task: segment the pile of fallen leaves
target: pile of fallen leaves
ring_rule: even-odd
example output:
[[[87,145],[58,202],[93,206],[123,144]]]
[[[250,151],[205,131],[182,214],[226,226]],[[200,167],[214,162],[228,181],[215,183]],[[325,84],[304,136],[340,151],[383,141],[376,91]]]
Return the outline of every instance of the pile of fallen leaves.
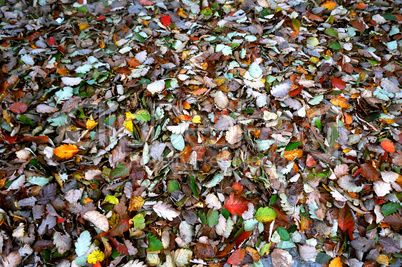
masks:
[[[401,0],[363,1],[250,0],[234,1],[216,0],[144,1],[0,0],[0,112],[0,266],[231,266],[263,266],[267,261],[275,267],[290,266],[299,260],[332,266],[401,266],[402,190],[402,119]]]

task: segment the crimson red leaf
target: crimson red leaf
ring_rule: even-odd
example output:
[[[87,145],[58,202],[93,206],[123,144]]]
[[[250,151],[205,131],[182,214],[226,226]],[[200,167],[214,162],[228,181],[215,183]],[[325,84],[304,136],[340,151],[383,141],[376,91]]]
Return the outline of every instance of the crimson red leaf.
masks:
[[[117,236],[121,235],[125,232],[130,228],[130,218],[122,218],[124,219],[120,219],[118,222],[109,232],[112,236]]]
[[[48,44],[52,46],[55,45],[55,38],[54,37],[51,37],[47,38],[47,40]]]
[[[349,207],[347,206],[346,206],[342,209],[341,209],[339,214],[338,221],[338,225],[341,230],[346,231],[347,231],[351,240],[353,240],[353,235],[354,223],[354,219]]]
[[[251,236],[252,232],[250,231],[245,231],[236,239],[235,243],[236,247],[238,247],[246,240]]]
[[[231,194],[230,197],[225,200],[225,207],[232,215],[234,214],[238,214],[240,217],[247,209],[248,211],[248,203],[247,199],[239,195],[237,195]]]
[[[100,21],[106,19],[106,16],[102,16],[104,15],[100,16],[99,17],[94,20],[96,21]]]
[[[164,15],[160,20],[163,25],[166,26],[170,25],[171,23],[171,17],[168,15]]]
[[[331,81],[334,86],[342,90],[346,88],[346,83],[341,79],[337,78],[333,78]]]
[[[234,265],[240,265],[243,260],[246,253],[246,250],[244,249],[238,249],[230,256],[227,262],[228,263]]]
[[[117,241],[115,238],[111,237],[109,239],[113,245],[120,254],[127,255],[129,254],[127,249],[125,245]]]
[[[28,107],[25,103],[17,102],[18,103],[14,103],[10,106],[10,110],[14,112],[15,113],[24,113],[28,108]]]

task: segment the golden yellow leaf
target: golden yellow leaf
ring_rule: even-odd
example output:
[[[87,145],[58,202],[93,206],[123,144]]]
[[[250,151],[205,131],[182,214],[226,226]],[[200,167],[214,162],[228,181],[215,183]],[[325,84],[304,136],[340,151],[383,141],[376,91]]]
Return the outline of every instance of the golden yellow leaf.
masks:
[[[343,265],[343,264],[340,257],[336,257],[338,258],[335,258],[330,262],[329,267],[342,267]]]
[[[76,145],[68,144],[66,145],[62,145],[54,149],[53,151],[56,156],[63,159],[68,159],[74,156],[79,150]]]
[[[193,117],[192,122],[197,124],[200,123],[201,123],[201,117],[198,115],[197,115]]]
[[[348,102],[346,98],[340,95],[336,96],[336,97],[331,99],[330,102],[335,105],[341,107],[343,109],[347,109],[351,107],[351,106]]]
[[[89,25],[85,24],[78,23],[79,29],[82,31],[89,27]]]
[[[179,8],[178,12],[177,10],[177,15],[181,16],[185,18],[187,18],[188,17],[186,13],[183,8]]]
[[[303,150],[301,149],[294,149],[296,150],[286,151],[284,152],[283,157],[288,160],[293,160],[293,159],[301,157],[303,154]]]
[[[93,120],[87,120],[86,124],[86,128],[89,130],[93,129],[93,128],[99,123]]]
[[[88,256],[88,260],[87,258],[88,263],[92,264],[96,264],[97,262],[101,262],[103,261],[105,256],[103,252],[101,251],[96,250],[92,251]]]
[[[379,263],[385,265],[389,265],[389,257],[383,254],[382,254],[378,256],[376,260]],[[331,265],[330,267],[332,267]]]
[[[322,6],[329,10],[331,10],[335,9],[336,5],[337,5],[336,2],[330,1],[328,1],[321,5]]]
[[[134,196],[136,197],[132,197],[130,201],[129,207],[129,211],[135,211],[141,209],[143,205],[145,202],[145,201],[142,197],[138,196]]]

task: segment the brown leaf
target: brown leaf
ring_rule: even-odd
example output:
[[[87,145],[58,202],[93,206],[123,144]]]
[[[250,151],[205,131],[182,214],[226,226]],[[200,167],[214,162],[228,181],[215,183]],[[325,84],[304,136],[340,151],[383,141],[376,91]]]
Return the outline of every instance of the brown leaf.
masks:
[[[371,164],[365,163],[362,166],[361,164],[362,170],[361,175],[365,178],[370,181],[378,181],[380,178],[380,174]]]
[[[393,214],[388,216],[384,218],[383,222],[398,230],[402,229],[402,215],[398,214],[399,213],[395,213]]]
[[[210,259],[214,257],[214,251],[211,245],[202,243],[197,243],[195,249],[195,258],[204,259]]]

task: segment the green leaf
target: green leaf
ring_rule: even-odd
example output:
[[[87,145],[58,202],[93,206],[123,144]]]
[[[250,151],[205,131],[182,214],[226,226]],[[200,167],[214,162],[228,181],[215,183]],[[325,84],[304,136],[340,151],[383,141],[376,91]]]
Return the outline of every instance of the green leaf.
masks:
[[[321,132],[322,128],[322,124],[320,119],[318,119],[315,121],[315,125]]]
[[[86,13],[88,12],[88,9],[82,6],[80,8],[79,6],[77,10],[81,12]]]
[[[290,240],[290,236],[287,230],[283,227],[278,227],[276,231],[277,231],[277,232],[281,238],[281,240],[285,241],[289,241]]]
[[[150,115],[147,110],[140,110],[138,111],[134,114],[134,115],[136,119],[143,122],[150,121],[151,118]]]
[[[171,138],[171,142],[173,147],[178,150],[181,151],[183,150],[185,146],[185,142],[183,136],[181,135],[176,134],[172,134],[170,138]]]
[[[91,236],[89,232],[87,231],[85,231],[81,233],[79,237],[75,243],[75,251],[78,257],[82,256],[88,251],[89,247],[91,244]]]
[[[210,188],[214,187],[215,186],[223,180],[224,176],[224,175],[220,173],[216,173],[213,178],[212,180],[205,184],[204,185],[205,187]]]
[[[332,37],[336,37],[337,39],[338,35],[338,32],[333,28],[329,28],[325,30],[324,33]]]
[[[192,190],[195,197],[198,198],[199,198],[199,193],[196,185],[196,181],[193,175],[191,175],[190,178],[190,186]]]
[[[334,50],[340,50],[341,48],[341,46],[339,42],[330,42],[329,45],[330,48]]]
[[[290,151],[298,148],[298,147],[303,145],[304,144],[300,141],[292,143],[290,143],[286,146],[285,151]]]
[[[176,190],[180,190],[179,183],[178,185],[177,181],[173,180],[169,180],[171,181],[168,181],[167,190],[168,188],[168,193],[171,193]]]
[[[150,233],[147,234],[147,235],[149,246],[147,249],[147,252],[151,252],[158,251],[164,248],[161,241],[154,235]]]
[[[68,123],[68,119],[66,113],[61,113],[60,115],[54,118],[49,119],[48,121],[49,121],[51,126],[56,126],[58,127],[66,125]]]
[[[277,200],[278,195],[272,195],[272,196],[269,202],[269,206],[271,206],[275,204]]]
[[[105,201],[115,205],[119,204],[119,200],[114,196],[110,195],[107,195],[105,199]]]
[[[145,219],[143,214],[141,213],[138,214],[132,218],[133,223],[135,228],[136,228],[140,230],[144,229],[146,225],[145,223]]]
[[[385,217],[390,215],[397,211],[398,209],[402,207],[402,205],[398,203],[394,203],[390,202],[390,203],[385,204],[382,206],[381,207],[381,212]]]
[[[274,209],[267,207],[260,207],[257,211],[255,215],[255,217],[258,221],[263,222],[269,222],[275,220],[277,216],[277,214]]]
[[[316,257],[316,262],[320,264],[325,264],[329,262],[332,258],[332,257],[328,255],[324,252],[319,252]]]
[[[122,163],[118,164],[116,168],[115,167],[111,173],[110,178],[114,179],[119,178],[125,178],[129,176],[131,169],[131,163],[121,164]]]
[[[329,142],[330,147],[334,146],[336,141],[339,137],[339,133],[336,126],[332,127],[332,133],[330,139],[330,144]]]
[[[26,125],[32,125],[36,122],[35,121],[28,117],[24,115],[20,115],[19,114],[18,119]]]
[[[34,176],[27,178],[27,181],[31,183],[32,184],[34,184],[42,187],[49,183],[51,179],[49,178],[41,177],[37,176]]]
[[[316,105],[320,103],[321,103],[322,99],[323,101],[324,96],[322,95],[315,95],[315,96],[307,102],[311,105]]]
[[[216,210],[209,210],[207,218],[208,224],[211,227],[215,226],[218,222],[219,218],[219,212]]]

